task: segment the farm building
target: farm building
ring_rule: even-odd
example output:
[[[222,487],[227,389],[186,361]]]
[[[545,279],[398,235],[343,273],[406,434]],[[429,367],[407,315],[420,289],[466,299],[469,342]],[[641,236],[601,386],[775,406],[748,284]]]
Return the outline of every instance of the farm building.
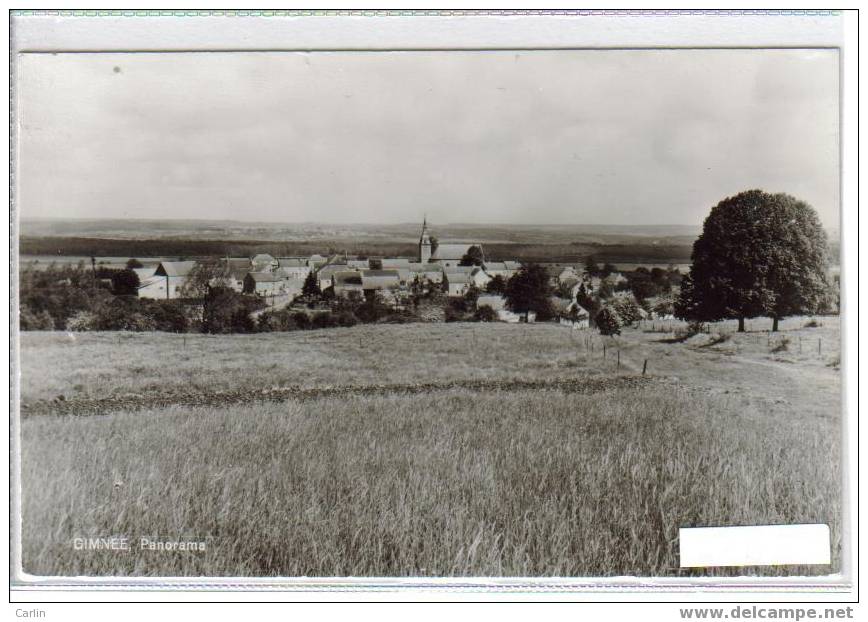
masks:
[[[140,283],[154,276],[155,271],[157,266],[147,266],[149,267],[138,268],[134,268],[133,270],[139,278]]]
[[[399,271],[394,269],[384,269],[382,270],[365,270],[361,272],[361,280],[364,291],[381,290],[400,287],[401,281]]]
[[[403,258],[385,258],[381,260],[382,270],[397,270],[401,283],[406,283],[411,279],[410,260]]]
[[[589,327],[590,317],[588,311],[576,302],[557,297],[551,297],[551,304],[557,315],[561,324],[577,329],[585,329]]]
[[[464,277],[452,278],[454,275],[466,275],[468,287],[471,283],[482,290],[493,278],[478,266],[457,266],[445,266],[443,269],[446,280],[452,279],[455,283]]]
[[[364,295],[364,289],[362,283],[362,273],[357,271],[351,271],[346,270],[335,272],[332,277],[332,281],[335,295],[348,298],[361,297]]]
[[[285,291],[285,283],[286,279],[279,274],[270,271],[266,272],[249,272],[244,279],[244,293],[256,294],[262,296],[271,296],[283,294]]]
[[[385,258],[381,260],[382,269],[386,270],[393,269],[400,269],[409,270],[410,263],[410,259],[400,258]]]
[[[365,270],[370,268],[369,260],[359,260],[355,259],[353,260],[347,260],[347,267],[354,270]]]
[[[223,284],[228,287],[238,292],[243,292],[244,288],[244,278],[253,268],[251,260],[247,258],[227,258],[220,260],[224,268],[224,275]]]
[[[189,274],[196,264],[196,261],[169,261],[160,263],[151,278],[140,284],[139,297],[157,299],[171,299],[180,297],[180,289],[186,282]]]
[[[484,267],[485,272],[491,277],[499,276],[505,280],[507,280],[513,276],[518,270],[520,266],[519,262],[509,261],[503,262],[485,262]]]
[[[418,275],[422,278],[427,280],[432,283],[441,283],[443,279],[443,267],[438,264],[428,263],[411,263],[409,265],[411,275]]]
[[[257,272],[267,272],[277,267],[278,263],[276,259],[269,254],[257,254],[251,259],[252,269]]]
[[[461,272],[444,272],[444,279],[443,277],[444,288],[448,296],[456,297],[464,295],[470,288],[474,281],[470,272],[459,271]]]
[[[313,254],[307,261],[309,267],[313,270],[317,270],[324,266],[327,262],[327,259],[321,255],[317,254]]]
[[[166,293],[167,289],[166,279],[162,277],[154,276],[139,280],[138,297],[152,299],[167,299]]]
[[[353,271],[347,265],[341,264],[329,264],[319,269],[316,273],[317,280],[321,291],[333,286],[334,282],[333,278],[336,273],[341,272]]]
[[[558,283],[562,285],[571,285],[577,282],[581,281],[581,275],[573,266],[568,266],[560,271],[557,277]]]
[[[306,258],[291,257],[277,258],[277,267],[287,278],[300,279],[305,279],[312,269],[307,264]]]

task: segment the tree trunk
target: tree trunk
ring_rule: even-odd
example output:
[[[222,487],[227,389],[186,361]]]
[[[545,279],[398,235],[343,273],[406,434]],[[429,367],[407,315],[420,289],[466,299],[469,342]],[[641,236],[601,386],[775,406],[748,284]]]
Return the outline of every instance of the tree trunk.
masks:
[[[738,319],[738,332],[745,332],[745,318],[741,315]]]
[[[778,332],[778,325],[779,319],[780,318],[776,317],[771,318],[773,319],[772,332]]]

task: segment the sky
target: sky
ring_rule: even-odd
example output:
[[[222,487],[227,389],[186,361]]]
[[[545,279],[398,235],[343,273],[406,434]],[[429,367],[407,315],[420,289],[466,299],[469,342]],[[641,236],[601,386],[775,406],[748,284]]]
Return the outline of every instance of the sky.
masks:
[[[543,224],[700,224],[717,201],[750,188],[789,193],[812,204],[826,227],[837,228],[839,217],[839,113],[838,58],[836,50],[564,50],[550,51],[327,52],[22,54],[18,75],[19,171],[18,199],[22,218],[190,218],[288,222],[359,223],[432,222]]]

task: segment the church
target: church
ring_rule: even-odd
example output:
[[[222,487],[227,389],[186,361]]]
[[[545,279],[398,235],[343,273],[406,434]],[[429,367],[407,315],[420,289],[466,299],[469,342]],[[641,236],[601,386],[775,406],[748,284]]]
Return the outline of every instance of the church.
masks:
[[[435,263],[445,268],[457,266],[471,247],[475,246],[484,254],[482,244],[477,242],[465,243],[454,243],[448,242],[440,243],[432,239],[428,231],[427,222],[427,217],[423,221],[423,225],[419,243],[419,263]]]

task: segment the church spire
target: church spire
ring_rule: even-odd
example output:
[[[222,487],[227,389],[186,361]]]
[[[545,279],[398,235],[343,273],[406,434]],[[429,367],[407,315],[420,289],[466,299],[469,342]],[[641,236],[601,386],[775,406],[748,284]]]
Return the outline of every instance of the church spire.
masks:
[[[432,252],[431,246],[432,246],[430,237],[427,230],[427,213],[423,219],[423,225],[419,243],[419,257],[421,263],[426,263],[430,260]]]

